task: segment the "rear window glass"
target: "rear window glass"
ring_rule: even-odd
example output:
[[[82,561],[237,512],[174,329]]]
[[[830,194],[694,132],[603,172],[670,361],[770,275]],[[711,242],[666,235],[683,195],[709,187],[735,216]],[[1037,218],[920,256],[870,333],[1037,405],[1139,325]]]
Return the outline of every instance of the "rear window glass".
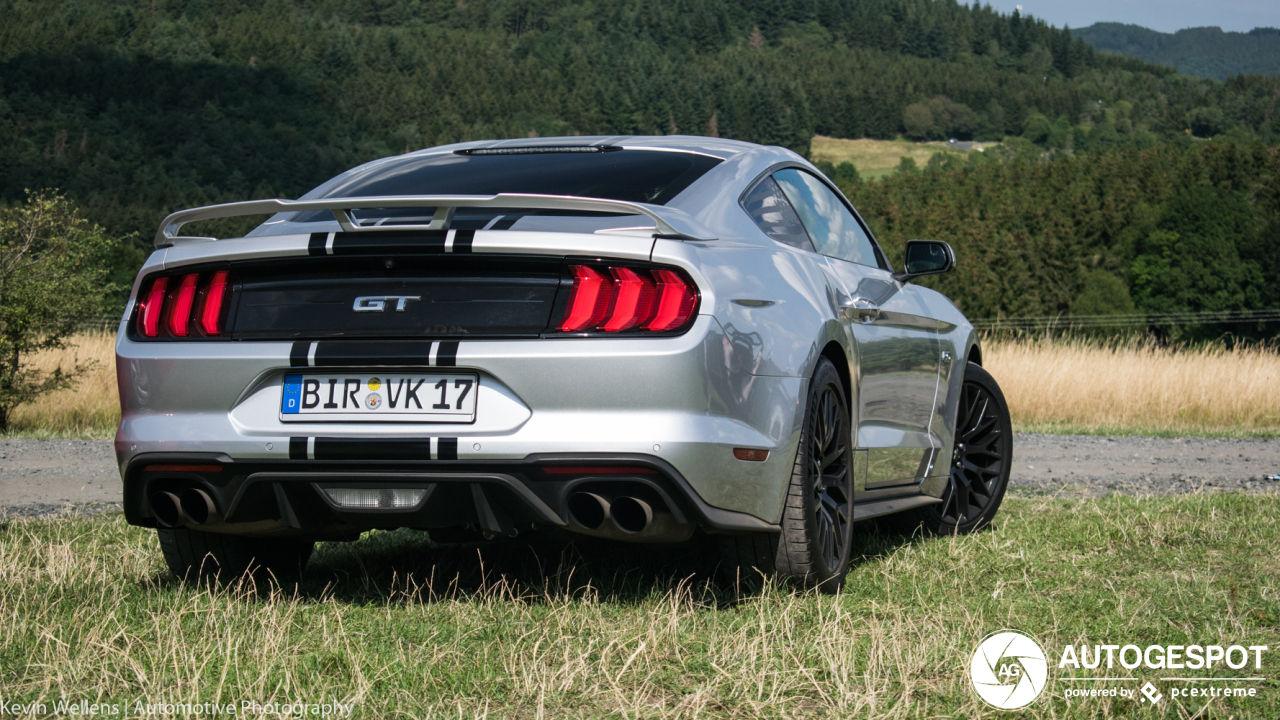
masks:
[[[358,170],[325,192],[321,198],[421,195],[493,195],[501,193],[521,193],[578,196],[664,205],[722,160],[693,153],[618,149],[600,152],[544,152],[513,154],[448,154],[413,157],[409,156],[363,171]]]
[[[802,249],[813,251],[814,247],[807,233],[795,211],[773,178],[767,177],[753,188],[742,200],[742,206],[762,231],[775,240]]]

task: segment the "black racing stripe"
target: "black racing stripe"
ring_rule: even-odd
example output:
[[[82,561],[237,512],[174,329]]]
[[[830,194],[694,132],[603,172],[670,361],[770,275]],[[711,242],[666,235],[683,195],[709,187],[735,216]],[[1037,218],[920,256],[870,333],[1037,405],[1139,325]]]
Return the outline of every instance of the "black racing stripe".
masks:
[[[458,460],[458,438],[438,438],[437,459],[442,460]]]
[[[508,230],[520,219],[520,215],[507,215],[500,218],[490,229],[495,230]]]
[[[317,343],[314,364],[318,367],[351,366],[428,366],[433,343],[429,341],[322,341]]]
[[[370,231],[363,232],[344,232],[335,234],[333,245],[333,254],[338,255],[366,254],[376,252],[415,253],[428,254],[444,252],[447,230],[406,231]]]
[[[306,367],[308,364],[308,356],[311,343],[307,341],[296,341],[291,345],[290,356],[290,363],[291,367]]]
[[[435,366],[440,367],[452,367],[457,365],[457,354],[459,346],[459,342],[455,341],[442,341],[437,354]]]
[[[308,254],[311,256],[322,256],[326,254],[326,246],[328,233],[320,232],[310,234],[308,245]]]
[[[472,253],[475,230],[457,230],[453,241],[452,250],[453,253]]]
[[[431,460],[430,438],[384,439],[350,439],[317,437],[314,450],[316,460]]]
[[[292,460],[307,460],[307,453],[308,437],[291,437],[289,440],[289,458]]]

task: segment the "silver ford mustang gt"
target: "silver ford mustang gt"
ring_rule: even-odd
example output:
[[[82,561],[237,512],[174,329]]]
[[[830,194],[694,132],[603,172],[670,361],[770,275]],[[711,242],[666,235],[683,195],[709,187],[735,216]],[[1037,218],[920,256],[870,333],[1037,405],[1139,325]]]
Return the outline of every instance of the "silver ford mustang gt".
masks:
[[[1007,485],[1012,439],[1006,403],[982,361],[973,327],[946,297],[911,283],[914,277],[950,271],[956,259],[945,242],[909,241],[897,272],[846,198],[808,162],[788,150],[720,139],[671,136],[546,138],[454,144],[375,161],[343,173],[296,201],[260,200],[185,210],[166,217],[134,287],[116,342],[122,417],[116,440],[128,522],[156,529],[173,573],[300,570],[317,540],[350,540],[370,528],[419,527],[438,540],[506,536],[538,526],[619,541],[679,545],[699,534],[715,535],[724,569],[788,578],[829,592],[841,586],[849,564],[855,521],[896,513],[934,533],[965,533],[991,521]],[[183,224],[243,215],[273,216],[243,238],[180,235]]]

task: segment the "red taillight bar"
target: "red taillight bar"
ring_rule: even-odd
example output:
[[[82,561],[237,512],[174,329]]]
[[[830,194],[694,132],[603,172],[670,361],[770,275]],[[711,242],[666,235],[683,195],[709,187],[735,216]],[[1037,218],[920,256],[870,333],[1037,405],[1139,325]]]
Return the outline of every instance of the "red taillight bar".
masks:
[[[628,330],[649,319],[654,293],[655,282],[646,273],[642,276],[632,269],[624,267],[609,268],[613,276],[616,297],[608,321],[600,328],[606,332],[618,332]]]
[[[162,277],[154,280],[139,312],[139,333],[148,337],[156,337],[159,333],[161,313],[163,309],[166,290],[169,278]]]
[[[631,331],[667,332],[681,329],[689,323],[696,308],[698,297],[696,286],[679,271],[662,268],[643,268],[618,265],[570,265],[573,281],[563,320],[556,327],[559,332],[593,332],[616,333]]]
[[[172,304],[168,313],[168,327],[171,334],[177,337],[187,337],[190,321],[191,311],[195,298],[198,277],[195,273],[184,276],[180,285],[172,297]]]
[[[220,270],[208,274],[194,273],[153,278],[140,294],[136,330],[138,335],[148,338],[167,337],[185,338],[192,335],[217,336],[224,332],[226,298],[230,288],[229,271]],[[191,332],[194,320],[198,333]]]
[[[610,280],[597,269],[590,266],[573,266],[574,282],[565,319],[558,328],[562,331],[573,332],[581,331],[599,324],[605,317],[613,292],[613,286]]]
[[[205,294],[203,308],[201,314],[201,329],[206,336],[216,336],[220,334],[221,330],[222,311],[227,282],[228,271],[216,271]]]
[[[658,278],[657,292],[658,299],[653,317],[645,329],[652,331],[665,331],[679,327],[687,322],[693,313],[697,300],[697,295],[693,287],[686,283],[676,272],[665,269],[658,269],[653,272]]]

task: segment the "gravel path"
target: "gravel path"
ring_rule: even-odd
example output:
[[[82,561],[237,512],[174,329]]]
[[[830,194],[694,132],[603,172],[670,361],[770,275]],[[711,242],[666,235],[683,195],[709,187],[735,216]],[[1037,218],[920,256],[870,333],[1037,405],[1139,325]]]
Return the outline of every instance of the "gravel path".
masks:
[[[1280,441],[1197,438],[1104,437],[1019,434],[1016,439],[1010,495],[1055,495],[1063,497],[1099,497],[1114,493],[1133,494],[1174,494],[1211,491],[1280,492],[1280,481],[1267,476],[1280,473]],[[111,440],[40,440],[0,439],[0,515],[32,516],[96,512],[119,509],[122,489]]]

